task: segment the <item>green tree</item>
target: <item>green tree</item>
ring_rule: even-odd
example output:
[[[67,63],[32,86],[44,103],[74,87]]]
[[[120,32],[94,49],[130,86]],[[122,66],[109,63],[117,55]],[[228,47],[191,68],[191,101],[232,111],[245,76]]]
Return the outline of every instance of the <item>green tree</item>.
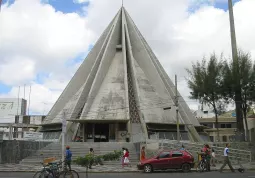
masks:
[[[201,104],[202,103],[210,105],[213,107],[215,115],[217,132],[217,139],[219,142],[219,134],[218,113],[218,106],[222,107],[222,98],[221,94],[222,73],[223,64],[222,60],[219,60],[218,60],[216,55],[211,53],[208,63],[205,57],[200,64],[199,60],[196,64],[192,64],[192,68],[191,70],[187,69],[188,74],[190,75],[190,79],[188,81],[188,86],[191,90],[191,94],[190,98],[199,100]],[[222,55],[221,58],[222,59]]]
[[[223,89],[223,93],[222,93],[226,100],[227,99],[232,99],[235,103],[236,107],[237,127],[239,134],[244,135],[244,128],[243,119],[245,122],[246,131],[248,131],[247,118],[247,112],[253,100],[254,102],[254,92],[253,92],[255,84],[255,67],[252,63],[251,57],[249,53],[246,53],[240,50],[239,49],[238,56],[238,60],[232,61],[234,60],[230,60],[230,62],[226,61],[224,62],[223,79],[222,87]],[[244,136],[240,137],[243,141],[244,137]],[[249,141],[249,136],[246,132],[248,138],[247,138]]]

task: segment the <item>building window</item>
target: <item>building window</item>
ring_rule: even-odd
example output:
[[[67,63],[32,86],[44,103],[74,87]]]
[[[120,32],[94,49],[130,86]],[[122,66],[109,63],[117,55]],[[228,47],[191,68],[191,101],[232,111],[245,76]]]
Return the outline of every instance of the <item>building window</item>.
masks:
[[[214,142],[214,137],[212,136],[210,136],[210,141],[213,142]]]
[[[221,128],[232,128],[232,125],[230,124],[221,124]]]
[[[227,142],[227,136],[226,136],[221,137],[223,138],[223,142]]]
[[[226,124],[226,128],[232,128],[231,125],[232,124]]]
[[[126,131],[127,130],[126,125],[126,123],[119,123],[118,126],[118,130],[121,131]]]
[[[204,114],[208,114],[208,111],[204,111],[203,110]]]

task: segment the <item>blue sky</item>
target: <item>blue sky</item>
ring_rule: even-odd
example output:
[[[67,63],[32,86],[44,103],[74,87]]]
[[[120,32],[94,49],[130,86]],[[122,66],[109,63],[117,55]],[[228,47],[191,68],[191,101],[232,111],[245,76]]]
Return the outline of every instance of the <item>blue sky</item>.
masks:
[[[89,2],[80,4],[72,2],[74,1],[72,0],[42,0],[42,2],[47,3],[48,3],[53,6],[56,10],[56,11],[60,11],[64,13],[68,13],[75,12],[80,14],[81,10],[86,6],[89,6]],[[81,62],[88,53],[88,51],[83,54],[78,55],[77,57],[70,61],[68,61],[67,65],[74,65]],[[221,9],[228,10],[227,0],[223,1],[224,0],[216,0],[216,4],[215,2],[214,6]],[[0,82],[0,94],[3,93],[8,93],[11,89],[12,86],[8,86]],[[43,83],[43,79],[49,75],[45,73],[41,73],[37,75],[35,83]],[[11,4],[16,0],[3,0],[3,3],[9,2],[9,4]],[[208,2],[208,0],[194,0],[194,1],[199,3]],[[240,0],[233,0],[233,3],[235,3]],[[90,50],[93,46],[91,45],[88,50]],[[196,8],[192,10],[196,10]]]

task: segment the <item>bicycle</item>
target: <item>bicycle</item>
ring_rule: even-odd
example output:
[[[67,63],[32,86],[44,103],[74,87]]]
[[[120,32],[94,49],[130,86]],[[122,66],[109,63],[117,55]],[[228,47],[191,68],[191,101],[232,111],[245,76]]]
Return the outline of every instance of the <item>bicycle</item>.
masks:
[[[50,165],[47,165],[43,163],[41,163],[43,167],[42,170],[38,171],[34,174],[33,178],[54,178],[52,174],[52,172],[49,166]]]
[[[206,155],[205,154],[201,154],[201,158],[202,158],[199,162],[197,168],[200,172],[204,172],[207,168],[207,164]]]
[[[66,166],[66,163],[67,162],[59,160],[61,161],[57,162],[48,163],[48,165],[43,164],[43,169],[35,173],[36,174],[32,177],[35,178],[66,178],[70,176],[72,178],[79,178],[79,174],[74,170],[68,170]],[[64,169],[65,170],[61,171],[62,167],[62,163],[64,163]]]
[[[77,172],[74,170],[70,170],[67,168],[66,161],[62,161],[60,160],[59,164],[58,162],[58,166],[61,170],[62,168],[62,163],[64,163],[64,167],[63,171],[59,172],[58,177],[55,178],[67,178],[67,176],[70,176],[70,178],[79,178],[79,176],[78,172]]]

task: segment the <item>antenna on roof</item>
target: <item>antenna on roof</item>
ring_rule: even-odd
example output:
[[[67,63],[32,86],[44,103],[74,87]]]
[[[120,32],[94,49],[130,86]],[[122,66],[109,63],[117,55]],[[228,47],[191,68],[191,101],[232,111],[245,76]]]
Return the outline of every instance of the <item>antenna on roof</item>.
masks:
[[[125,0],[122,0],[122,6],[123,8],[124,1]]]

